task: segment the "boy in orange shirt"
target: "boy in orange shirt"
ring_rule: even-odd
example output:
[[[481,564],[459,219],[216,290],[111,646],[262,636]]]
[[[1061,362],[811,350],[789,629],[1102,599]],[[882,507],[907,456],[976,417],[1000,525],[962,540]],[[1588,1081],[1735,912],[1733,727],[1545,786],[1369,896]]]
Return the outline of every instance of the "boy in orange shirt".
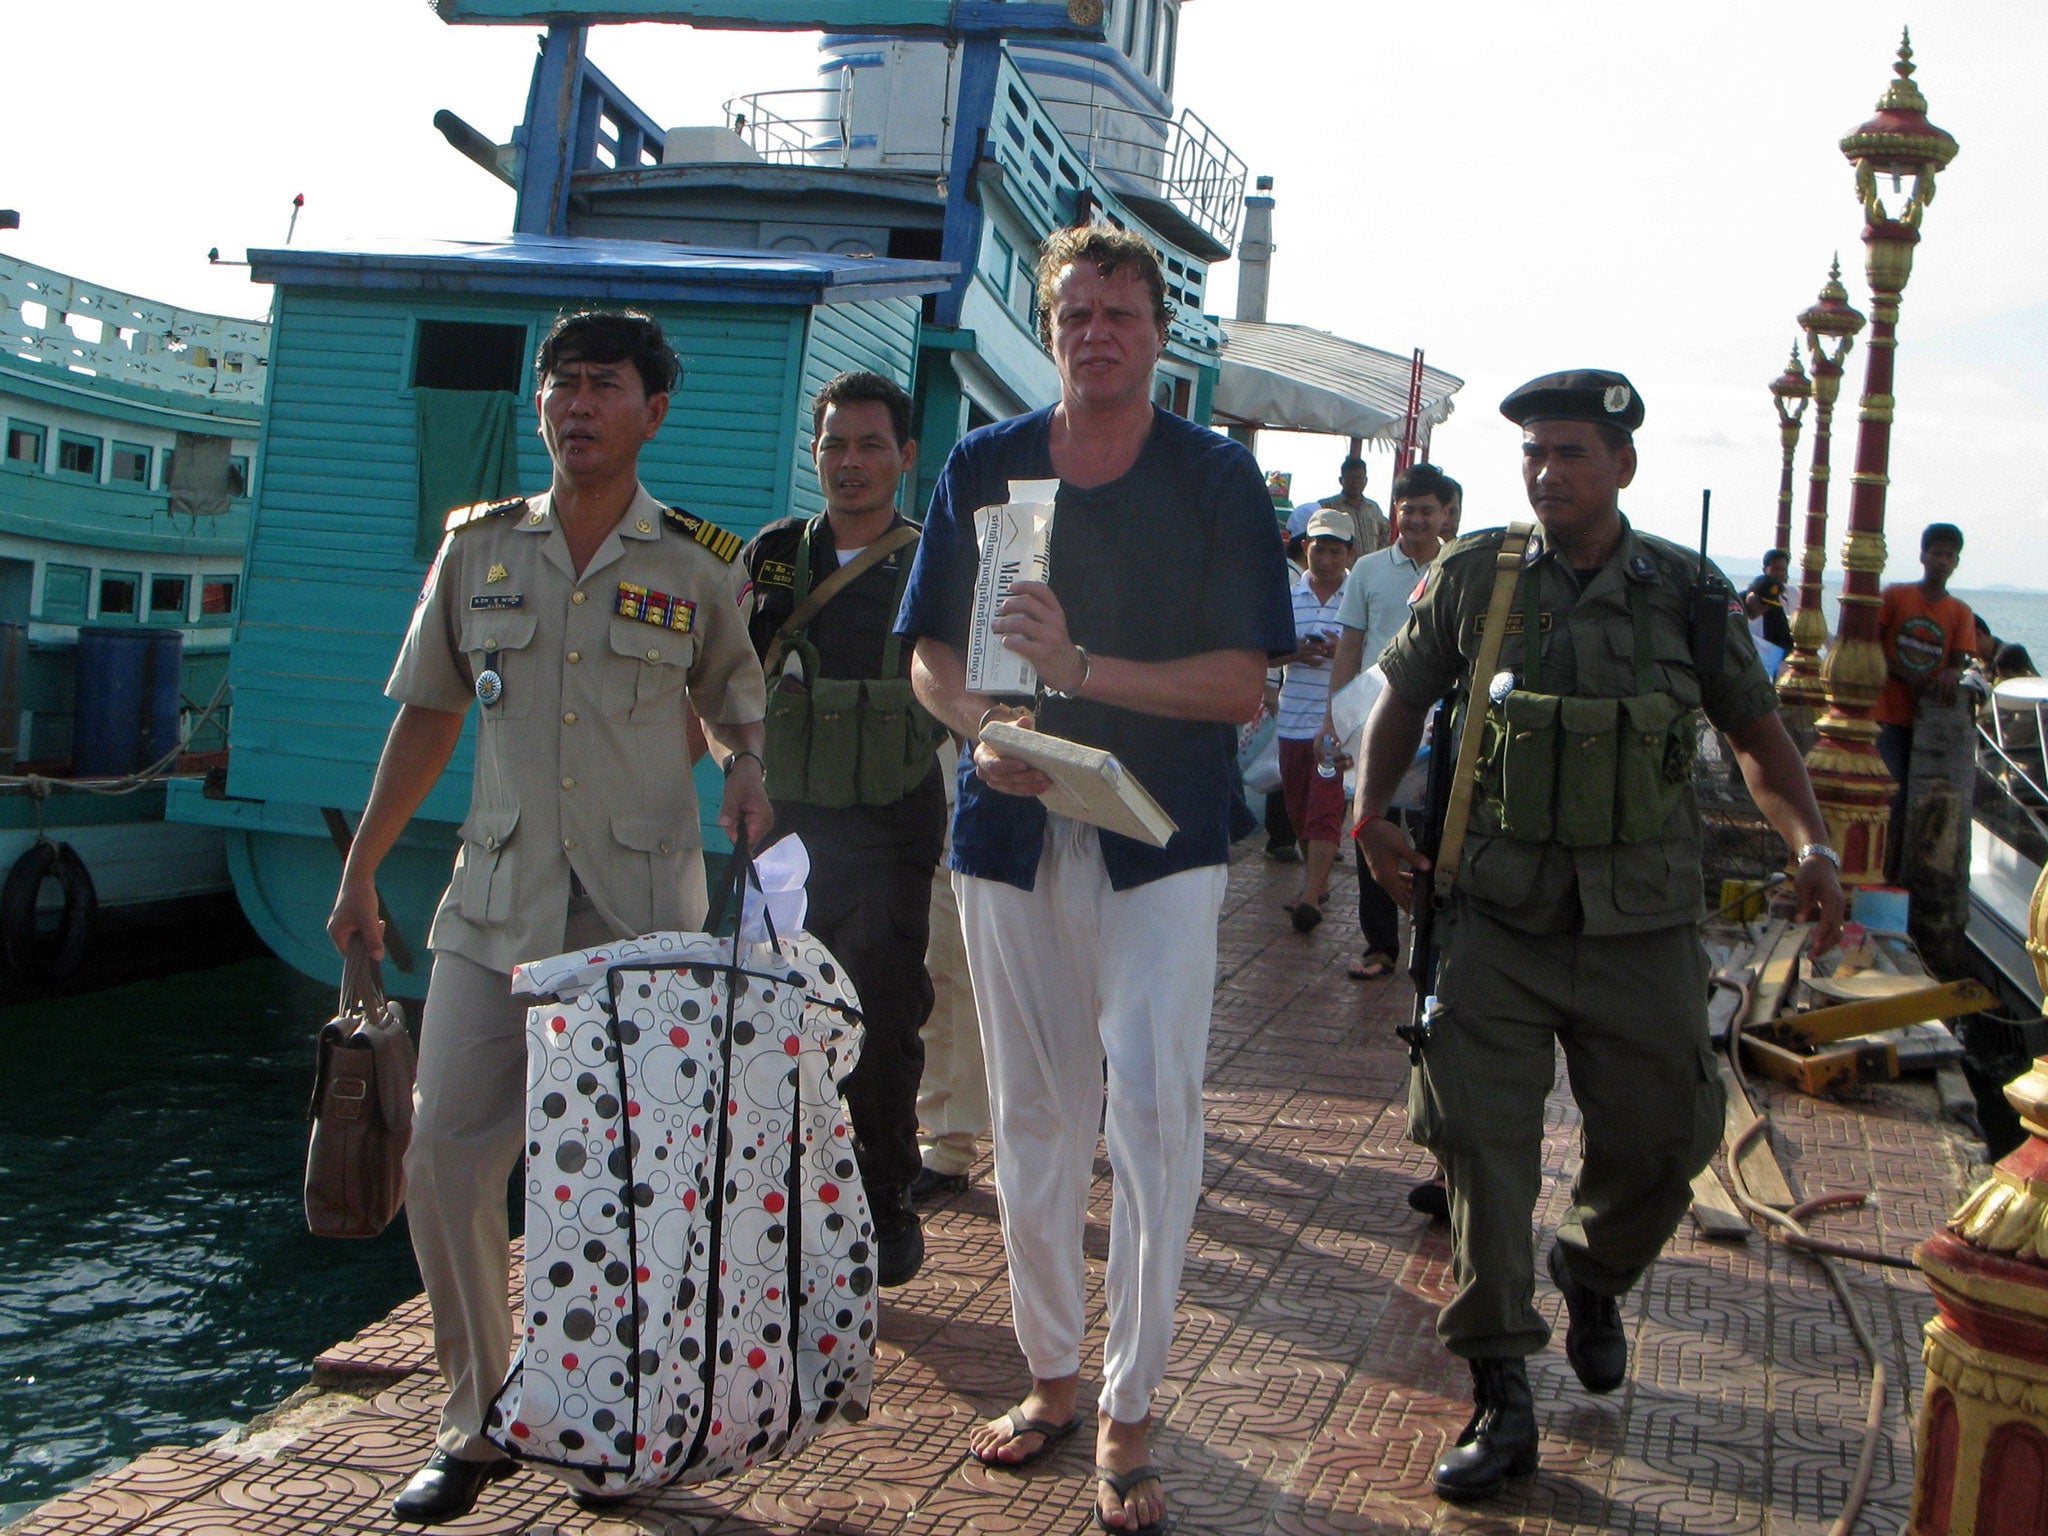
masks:
[[[1872,712],[1879,730],[1877,747],[1895,783],[1887,856],[1887,876],[1894,879],[1900,866],[1914,723],[1920,701],[1930,696],[1943,705],[1954,701],[1961,663],[1975,647],[1976,619],[1970,607],[1947,591],[1947,583],[1958,566],[1964,538],[1958,526],[1936,522],[1924,529],[1921,542],[1922,581],[1886,586],[1881,596],[1880,639],[1886,659],[1887,679]]]

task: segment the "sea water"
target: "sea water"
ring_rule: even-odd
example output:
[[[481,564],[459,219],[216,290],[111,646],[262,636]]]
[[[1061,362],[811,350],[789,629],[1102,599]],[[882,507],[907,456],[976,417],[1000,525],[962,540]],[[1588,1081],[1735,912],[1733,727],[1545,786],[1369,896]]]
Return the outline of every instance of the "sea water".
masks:
[[[153,1446],[198,1444],[271,1407],[307,1381],[310,1359],[420,1289],[402,1219],[378,1239],[359,1243],[315,1238],[305,1230],[300,1192],[316,1031],[335,1009],[333,994],[265,953],[0,1009],[0,1526],[74,1482]]]

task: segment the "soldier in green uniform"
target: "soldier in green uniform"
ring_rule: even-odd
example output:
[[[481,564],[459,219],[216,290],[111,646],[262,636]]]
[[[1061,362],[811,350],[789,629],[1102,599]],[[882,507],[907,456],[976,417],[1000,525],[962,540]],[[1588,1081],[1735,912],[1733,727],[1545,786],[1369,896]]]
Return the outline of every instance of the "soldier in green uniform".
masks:
[[[1447,1499],[1483,1498],[1536,1466],[1537,1427],[1523,1358],[1547,1346],[1550,1330],[1534,1305],[1533,1210],[1541,1188],[1543,1110],[1560,1044],[1583,1121],[1583,1163],[1546,1265],[1568,1306],[1567,1358],[1588,1391],[1609,1392],[1626,1377],[1627,1349],[1617,1305],[1671,1236],[1723,1131],[1723,1099],[1707,1031],[1700,822],[1689,779],[1700,714],[1727,735],[1757,806],[1796,853],[1798,905],[1818,918],[1816,949],[1833,943],[1843,909],[1835,859],[1800,756],[1783,727],[1732,587],[1686,548],[1632,529],[1617,503],[1635,473],[1642,400],[1621,374],[1586,370],[1540,377],[1509,395],[1501,411],[1524,429],[1523,479],[1542,532],[1522,564],[1495,671],[1472,679],[1505,531],[1476,532],[1442,554],[1407,622],[1380,658],[1389,684],[1366,728],[1357,834],[1377,880],[1400,900],[1424,859],[1383,811],[1418,743],[1428,707],[1455,688],[1487,712],[1468,836],[1440,917],[1437,998],[1410,1082],[1410,1135],[1439,1155],[1449,1180],[1457,1292],[1439,1316],[1438,1337],[1473,1368],[1476,1411],[1462,1438],[1435,1469],[1436,1491]],[[1711,616],[1694,598],[1712,592]]]

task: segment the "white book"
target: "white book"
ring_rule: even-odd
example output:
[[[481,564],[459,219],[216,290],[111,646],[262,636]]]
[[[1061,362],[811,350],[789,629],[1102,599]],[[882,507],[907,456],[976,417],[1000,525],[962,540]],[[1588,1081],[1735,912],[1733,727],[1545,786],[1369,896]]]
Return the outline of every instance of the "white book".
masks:
[[[1164,847],[1178,826],[1112,753],[1002,721],[992,721],[982,727],[978,738],[1009,758],[1025,761],[1051,777],[1054,784],[1039,796],[1049,811],[1121,834],[1156,847]]]
[[[1059,480],[1009,481],[1007,504],[977,509],[975,521],[979,552],[968,644],[966,686],[970,691],[998,695],[1030,695],[1036,692],[1038,679],[1032,664],[1006,647],[991,626],[1017,580],[1046,581],[1049,568],[1049,544]]]

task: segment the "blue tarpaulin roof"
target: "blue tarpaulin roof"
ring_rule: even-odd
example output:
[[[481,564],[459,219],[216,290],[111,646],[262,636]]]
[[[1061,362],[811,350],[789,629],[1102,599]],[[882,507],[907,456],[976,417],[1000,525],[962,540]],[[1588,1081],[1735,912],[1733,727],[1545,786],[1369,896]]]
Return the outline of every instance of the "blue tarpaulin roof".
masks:
[[[267,248],[247,252],[254,280],[288,286],[519,294],[651,302],[689,300],[701,302],[815,304],[923,295],[947,288],[958,271],[954,263],[808,252],[731,250],[648,241],[515,236],[497,241],[367,241],[344,248]]]

